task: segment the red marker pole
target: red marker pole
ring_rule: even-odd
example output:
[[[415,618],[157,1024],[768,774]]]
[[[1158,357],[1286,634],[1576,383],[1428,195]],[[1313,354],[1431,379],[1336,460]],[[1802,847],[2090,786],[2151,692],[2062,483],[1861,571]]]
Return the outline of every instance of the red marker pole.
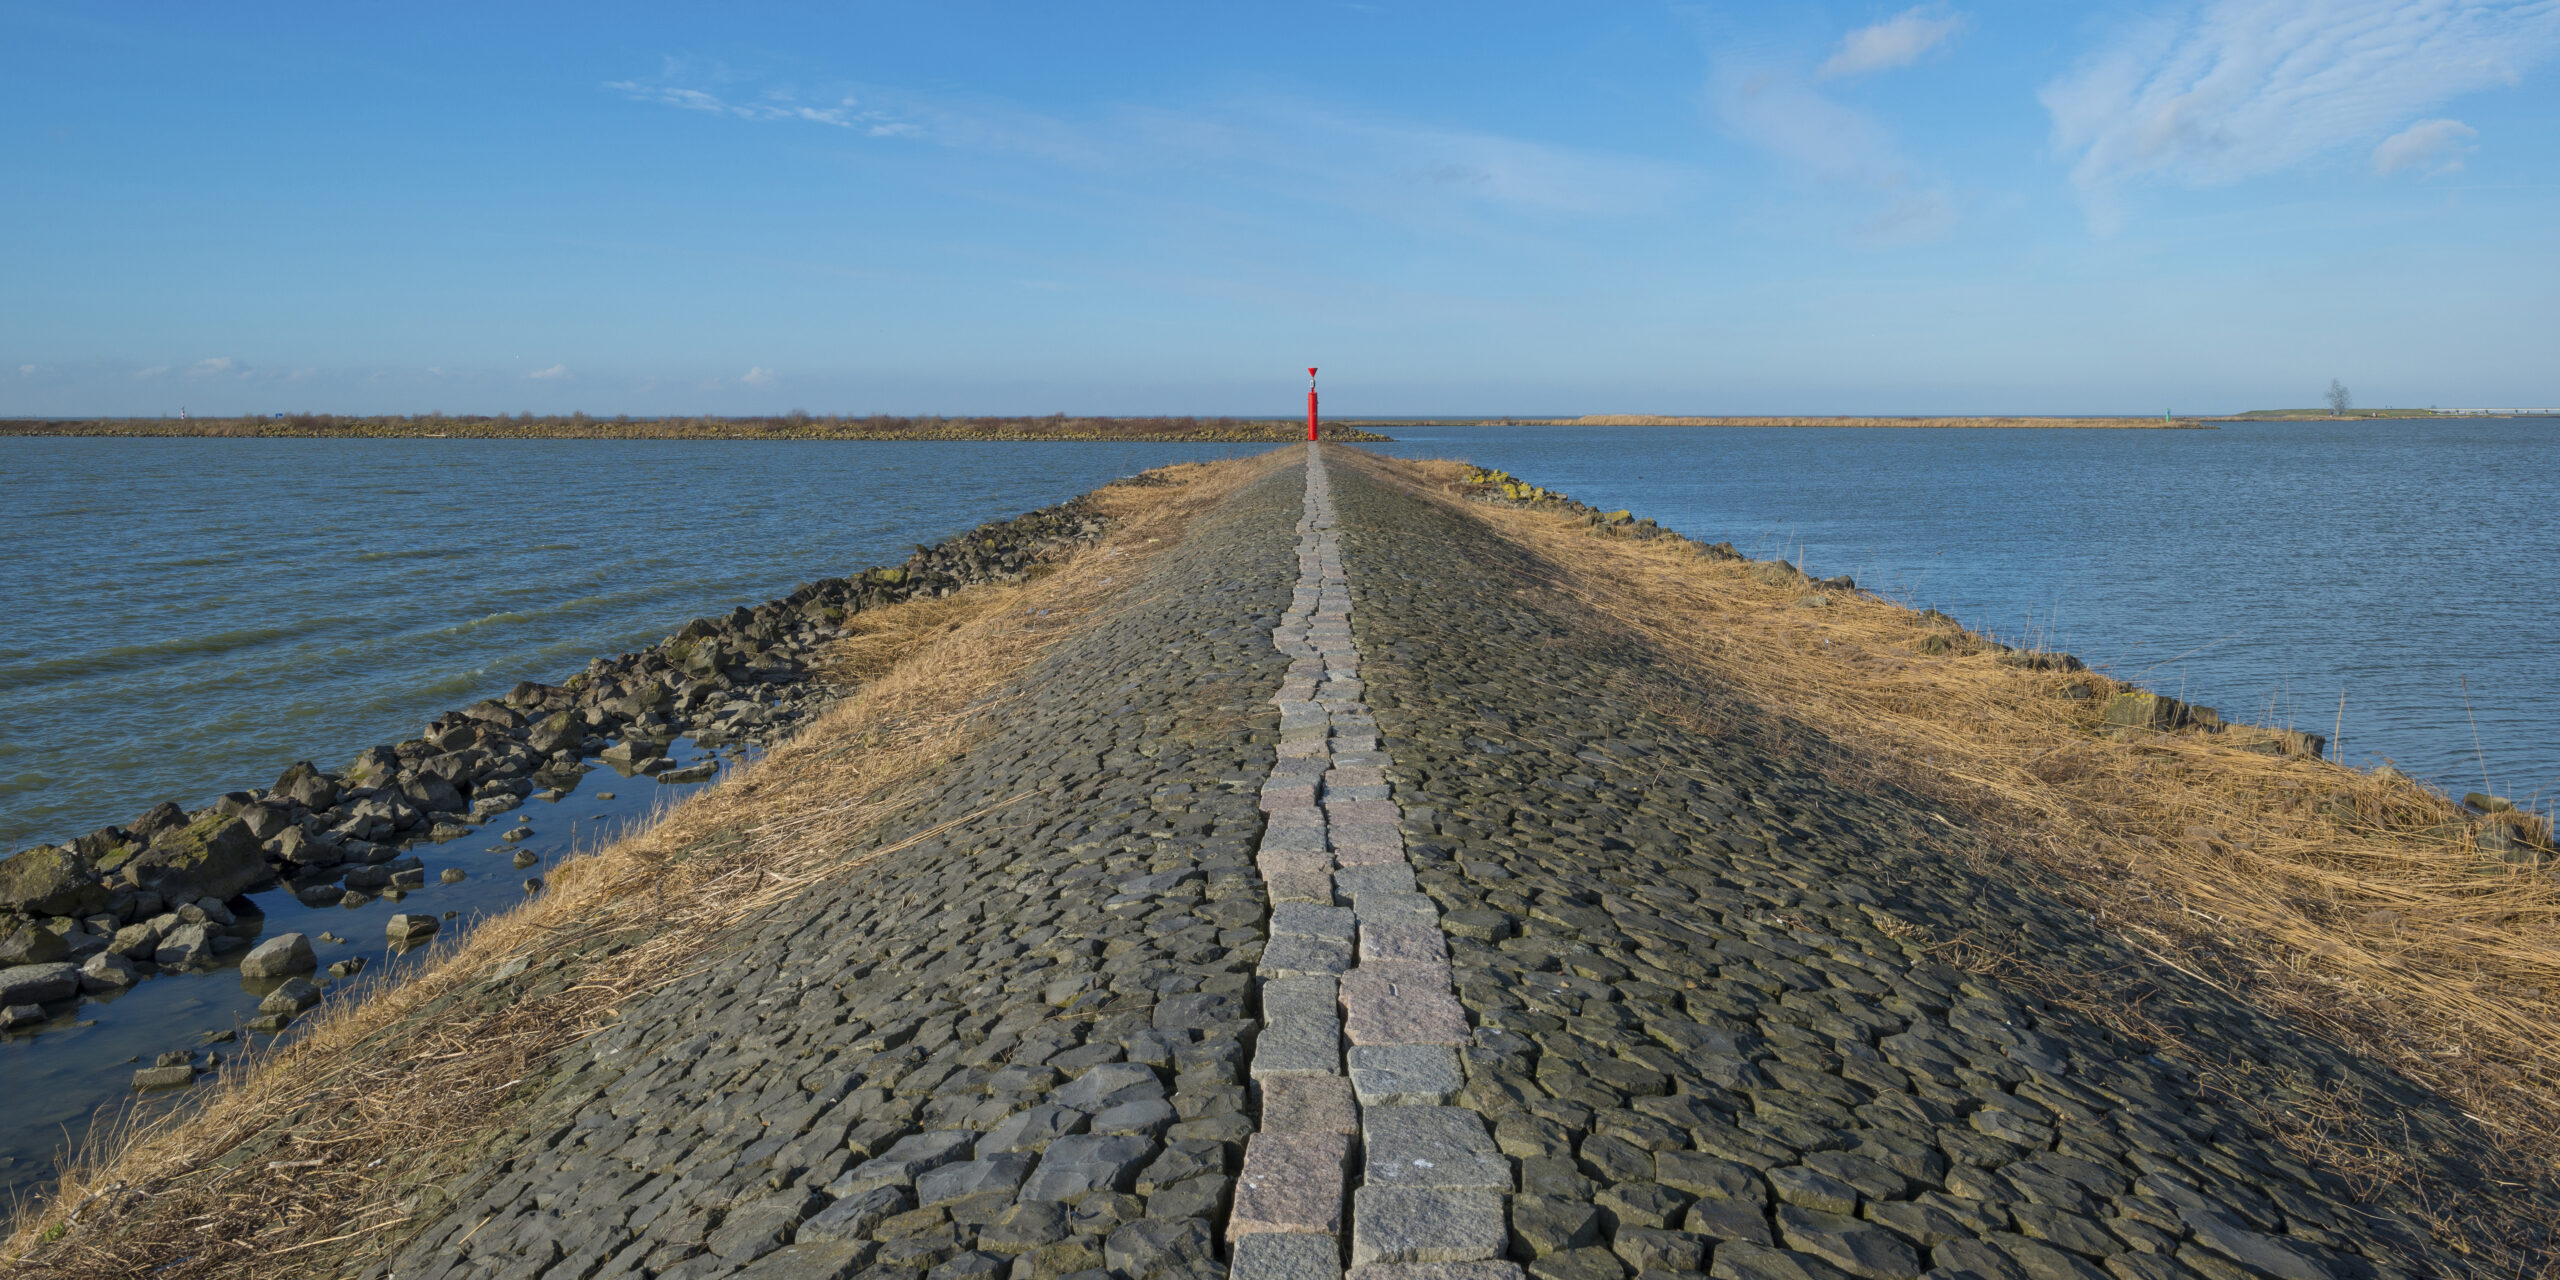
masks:
[[[1319,440],[1318,423],[1318,398],[1315,380],[1317,372],[1316,367],[1308,367],[1310,382],[1307,401],[1307,441],[1312,442]]]

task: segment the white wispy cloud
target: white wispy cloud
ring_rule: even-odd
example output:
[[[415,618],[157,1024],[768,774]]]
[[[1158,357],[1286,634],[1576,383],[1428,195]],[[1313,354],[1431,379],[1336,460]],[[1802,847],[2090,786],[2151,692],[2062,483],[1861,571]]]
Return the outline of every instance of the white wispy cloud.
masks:
[[[1955,34],[1962,24],[1962,18],[1934,6],[1920,6],[1847,34],[1817,73],[1826,78],[1854,76],[1911,65]]]
[[[18,367],[18,372],[23,376],[33,376],[38,370],[38,366],[31,364],[23,364]]]
[[[2039,94],[2052,119],[2055,144],[2073,162],[2072,179],[2101,226],[2117,220],[2116,193],[2127,183],[2146,180],[2195,185],[2226,184],[2296,166],[2406,129],[2412,120],[2462,94],[2518,83],[2527,71],[2560,53],[2560,0],[2212,0],[2193,9],[2126,29]]]
[[[1936,238],[1955,224],[1955,205],[1943,182],[1904,158],[1889,130],[1870,113],[1825,94],[1796,63],[1720,61],[1710,78],[1707,101],[1728,133],[1778,160],[1794,177],[1848,198],[1840,207],[1853,210],[1850,236],[1874,243],[1905,243]]]
[[[802,101],[797,91],[786,87],[769,88],[754,97],[725,96],[712,90],[673,82],[688,73],[684,64],[670,59],[660,81],[611,81],[602,86],[638,101],[748,120],[804,122],[857,131],[880,138],[918,133],[918,127],[883,110],[867,107],[852,95],[839,95],[815,102]]]
[[[191,376],[204,377],[215,376],[232,371],[236,367],[235,361],[227,357],[214,357],[200,360],[191,366],[188,372]]]
[[[762,386],[771,383],[776,376],[771,369],[760,366],[752,367],[740,377],[739,381],[749,386]]]
[[[1067,118],[984,97],[935,96],[875,86],[823,109],[805,106],[784,89],[754,89],[753,78],[725,68],[669,60],[658,81],[616,81],[605,87],[642,101],[750,119],[801,119],[915,139],[955,150],[1001,155],[1072,170],[1101,174],[1194,173],[1204,166],[1291,197],[1322,199],[1392,215],[1455,202],[1574,214],[1650,213],[1686,198],[1703,184],[1694,169],[1633,156],[1430,124],[1269,94],[1164,107],[1121,106],[1086,117]]]
[[[136,380],[146,380],[158,378],[171,372],[171,366],[165,365],[158,365],[144,368],[138,371],[133,375]]]
[[[557,380],[566,378],[571,374],[569,369],[564,363],[527,373],[526,378],[534,380]]]
[[[2458,120],[2438,118],[2421,121],[2386,139],[2376,146],[2372,156],[2375,172],[2385,176],[2414,169],[2427,176],[2461,171],[2467,142],[2478,137],[2478,130]]]

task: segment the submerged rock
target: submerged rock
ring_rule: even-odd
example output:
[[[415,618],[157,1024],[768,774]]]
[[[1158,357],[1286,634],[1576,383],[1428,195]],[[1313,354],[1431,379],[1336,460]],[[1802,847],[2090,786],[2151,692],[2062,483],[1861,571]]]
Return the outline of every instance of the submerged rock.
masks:
[[[182,1063],[141,1069],[134,1073],[131,1086],[139,1092],[189,1086],[194,1083],[196,1073],[192,1065]]]
[[[396,943],[407,943],[422,940],[436,933],[441,926],[433,916],[420,914],[400,913],[390,917],[386,925],[387,938]]]

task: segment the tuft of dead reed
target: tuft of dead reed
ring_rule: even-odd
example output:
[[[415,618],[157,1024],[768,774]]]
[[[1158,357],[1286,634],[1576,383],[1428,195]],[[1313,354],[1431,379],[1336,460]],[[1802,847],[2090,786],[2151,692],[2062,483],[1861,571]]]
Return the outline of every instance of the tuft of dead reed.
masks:
[[[1104,540],[1019,582],[857,614],[856,633],[829,655],[835,674],[862,687],[792,740],[628,837],[557,866],[545,894],[442,944],[412,973],[354,1000],[324,1005],[279,1049],[238,1059],[189,1108],[109,1126],[68,1166],[54,1195],[20,1206],[0,1248],[0,1274],[66,1280],[148,1273],[164,1278],[321,1276],[353,1272],[443,1207],[435,1187],[510,1123],[554,1054],[612,1025],[623,1007],[678,979],[735,925],[780,907],[816,881],[853,873],[958,823],[883,842],[883,830],[937,767],[969,749],[1005,704],[1007,687],[1063,637],[1138,582],[1143,561],[1177,544],[1191,519],[1278,462],[1265,457],[1160,469],[1164,484],[1105,487],[1094,498],[1112,522]],[[521,961],[523,993],[492,992],[495,971]],[[962,823],[1028,799],[1017,795]]]
[[[1469,500],[1459,463],[1378,461],[1378,470],[1464,512],[1556,569],[1548,585],[1643,639],[1669,662],[1731,687],[1773,715],[1829,737],[1869,775],[1939,804],[2151,959],[2372,1058],[2458,1103],[2489,1135],[2492,1179],[2549,1190],[2560,1163],[2560,886],[2545,852],[2539,867],[2481,847],[2493,824],[2518,827],[2510,848],[2550,839],[2530,816],[2467,820],[2458,804],[2389,770],[2360,771],[2323,760],[2262,752],[2281,736],[2274,730],[2104,733],[2103,706],[2124,685],[2102,674],[2013,666],[1945,621],[1865,593],[1816,589],[1772,562],[1719,560],[1683,539],[1615,537],[1557,509]],[[2393,1117],[2305,1082],[2248,1080],[2241,1065],[2201,1051],[2183,1055],[2214,1087],[2254,1107],[2293,1145],[2370,1186],[2402,1184],[2460,1237],[2543,1240],[2550,1224],[2529,1220],[2544,1197],[2519,1194],[2512,1205],[2449,1201],[2444,1188],[2418,1185]],[[1955,940],[1947,956],[2043,985],[2046,995],[2177,1054],[2175,1035],[2085,976],[2056,972],[2033,957],[1969,952]]]

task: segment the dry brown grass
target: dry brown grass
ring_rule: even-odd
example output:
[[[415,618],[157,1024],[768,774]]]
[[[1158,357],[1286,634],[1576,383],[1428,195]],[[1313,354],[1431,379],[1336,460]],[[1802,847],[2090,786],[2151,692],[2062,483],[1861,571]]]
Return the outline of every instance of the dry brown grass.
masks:
[[[1823,607],[1799,605],[1811,587],[1762,563],[1709,560],[1691,543],[1606,536],[1558,511],[1460,499],[1458,463],[1381,463],[1559,569],[1550,585],[1767,709],[1845,746],[1875,774],[1961,814],[2006,853],[2028,855],[2102,924],[2156,960],[2358,1051],[2451,1098],[2487,1128],[2511,1177],[2547,1185],[2560,1150],[2560,884],[2547,874],[2483,855],[2452,801],[2397,776],[2240,748],[2258,734],[2143,733],[2122,741],[2099,733],[2106,695],[2121,687],[2100,674],[2018,669],[1985,652],[1931,656],[1916,647],[1948,626],[1873,596],[1830,591]],[[2398,1118],[2361,1112],[2349,1098],[2294,1099],[2282,1128],[2295,1143],[2371,1183],[2412,1177],[2391,1136]],[[2041,976],[2117,1026],[2166,1034],[2085,976]],[[2189,1062],[2243,1101],[2270,1102],[2213,1054],[2189,1052]],[[2445,1205],[2437,1188],[2436,1214],[2495,1216],[2502,1206]],[[2033,965],[2032,957],[1973,954],[1976,967]],[[2076,683],[2095,695],[2077,702],[2060,695]]]
[[[861,678],[863,687],[797,737],[636,835],[558,867],[547,893],[446,945],[414,974],[354,1001],[326,1006],[285,1048],[232,1067],[196,1107],[116,1132],[69,1169],[57,1194],[21,1210],[0,1253],[5,1274],[68,1278],[134,1275],[283,1277],[347,1272],[349,1254],[383,1246],[438,1204],[413,1193],[469,1158],[531,1090],[516,1088],[561,1049],[612,1024],[620,1007],[680,978],[732,926],[775,908],[818,880],[845,874],[939,832],[939,828],[880,845],[879,832],[929,773],[982,735],[1002,689],[1062,637],[1138,580],[1137,565],[1179,541],[1190,519],[1278,461],[1266,457],[1164,469],[1172,486],[1106,488],[1095,497],[1114,521],[1105,541],[1024,582],[858,614],[858,633],[834,653],[837,675]],[[523,995],[492,990],[492,970],[517,958],[529,962]]]

